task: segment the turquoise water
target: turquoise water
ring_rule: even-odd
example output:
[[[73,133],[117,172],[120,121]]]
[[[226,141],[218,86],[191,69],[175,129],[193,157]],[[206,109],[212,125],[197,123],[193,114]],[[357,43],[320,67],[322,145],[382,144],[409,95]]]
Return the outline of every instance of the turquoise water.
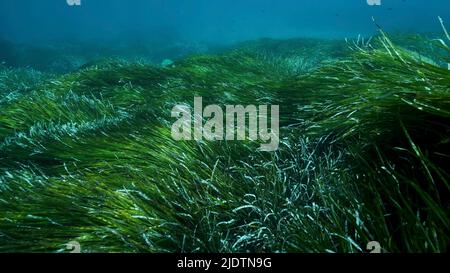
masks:
[[[450,22],[450,0],[380,0],[381,6],[370,6],[367,0],[242,0],[236,1],[222,0],[80,0],[81,6],[69,6],[66,0],[36,1],[27,0],[0,0],[0,37],[15,41],[36,41],[60,39],[79,39],[155,37],[185,41],[227,43],[264,37],[283,38],[296,36],[343,37],[374,33],[376,29],[372,21],[373,16],[386,31],[405,31],[426,32],[439,30],[438,15]]]
[[[450,0],[444,0],[99,0],[0,0],[0,252],[225,252],[362,253],[370,251],[395,253],[446,252],[450,249],[450,192],[448,167],[450,163],[450,34]]]

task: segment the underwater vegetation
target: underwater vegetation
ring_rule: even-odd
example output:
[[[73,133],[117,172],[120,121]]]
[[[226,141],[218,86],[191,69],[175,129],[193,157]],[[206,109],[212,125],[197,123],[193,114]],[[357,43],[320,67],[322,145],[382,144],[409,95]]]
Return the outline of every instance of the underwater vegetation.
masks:
[[[0,252],[64,252],[69,241],[79,241],[83,252],[365,252],[368,241],[378,241],[386,252],[447,252],[450,244],[449,165],[450,72],[441,56],[448,56],[450,40],[413,39],[424,52],[415,51],[382,33],[370,41],[339,42],[335,41],[298,39],[285,41],[263,40],[242,44],[221,53],[188,57],[163,67],[143,63],[112,59],[89,63],[70,73],[55,75],[30,69],[2,67],[0,71]],[[257,151],[258,143],[242,142],[174,141],[170,135],[171,118],[170,111],[174,105],[192,103],[194,96],[202,96],[205,104],[280,104],[281,140],[280,149],[273,153]]]
[[[157,41],[150,39],[143,41],[120,41],[112,39],[107,42],[91,41],[50,41],[46,44],[38,43],[31,45],[3,40],[0,37],[0,64],[15,67],[31,67],[42,72],[62,74],[72,72],[85,65],[107,59],[118,59],[125,60],[129,62],[143,62],[158,65],[166,58],[175,60],[182,59],[190,55],[195,54],[206,53],[210,51],[214,51],[217,46],[211,45],[205,45],[192,42],[169,42],[165,40]]]

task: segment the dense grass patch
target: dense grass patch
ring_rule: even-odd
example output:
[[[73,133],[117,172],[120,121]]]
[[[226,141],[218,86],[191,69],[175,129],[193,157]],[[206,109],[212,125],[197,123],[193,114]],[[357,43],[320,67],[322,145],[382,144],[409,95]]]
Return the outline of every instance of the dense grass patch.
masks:
[[[19,90],[20,94],[0,103],[0,251],[65,251],[65,243],[78,240],[85,252],[362,252],[369,241],[379,241],[385,250],[391,252],[446,252],[449,245],[449,163],[448,144],[450,101],[450,71],[431,60],[437,56],[427,56],[396,46],[382,33],[372,44],[355,42],[347,46],[331,41],[296,41],[284,42],[268,40],[243,45],[223,54],[194,56],[165,67],[156,67],[145,64],[111,61],[89,65],[67,75],[46,78],[18,89],[8,76],[0,78],[2,99]],[[175,104],[192,104],[194,96],[202,96],[205,104],[280,104],[282,125],[280,150],[274,153],[257,152],[258,144],[249,142],[177,142],[170,137],[170,111]],[[311,44],[320,45],[320,55],[310,56]]]

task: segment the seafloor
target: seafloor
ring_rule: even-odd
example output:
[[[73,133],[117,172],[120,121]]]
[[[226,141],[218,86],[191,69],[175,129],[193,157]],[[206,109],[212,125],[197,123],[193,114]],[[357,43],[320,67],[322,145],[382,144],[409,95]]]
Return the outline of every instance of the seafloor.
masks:
[[[311,39],[273,40],[267,39],[204,52],[196,48],[176,51],[174,62],[155,58],[150,61],[140,61],[135,56],[100,58],[80,55],[90,51],[85,48],[70,56],[63,51],[22,48],[16,52],[14,46],[5,42],[1,45],[4,62],[0,67],[0,252],[65,252],[67,242],[78,241],[83,252],[365,252],[368,241],[378,241],[385,252],[448,252],[450,240],[449,169],[450,73],[448,63],[450,39],[436,40],[427,36],[405,35],[387,36],[382,32],[371,40],[338,41]],[[192,103],[195,96],[202,96],[204,104],[275,104],[280,105],[281,139],[279,151],[271,153],[258,151],[259,143],[247,141],[175,141],[171,136],[171,110],[174,105]],[[26,68],[25,61],[34,62]]]

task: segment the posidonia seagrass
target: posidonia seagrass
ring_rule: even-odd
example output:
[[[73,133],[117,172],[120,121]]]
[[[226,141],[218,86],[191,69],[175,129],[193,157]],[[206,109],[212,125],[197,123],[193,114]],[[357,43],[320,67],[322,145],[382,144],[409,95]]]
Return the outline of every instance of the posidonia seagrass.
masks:
[[[419,39],[415,45],[432,44],[440,48],[425,54],[407,48],[410,44],[397,45],[384,32],[370,43],[350,43],[351,50],[334,41],[299,40],[283,41],[268,40],[242,45],[222,55],[201,55],[178,61],[164,68],[143,64],[113,61],[87,67],[62,76],[42,76],[28,82],[29,77],[13,70],[1,73],[0,86],[0,251],[65,251],[65,243],[78,241],[85,252],[363,252],[368,242],[376,240],[388,252],[445,252],[449,245],[449,157],[450,71],[438,62],[450,49],[443,43]],[[204,103],[224,105],[280,104],[280,149],[273,153],[258,152],[258,143],[236,142],[174,141],[170,133],[172,105],[192,102],[193,96],[202,96]],[[27,88],[17,87],[10,77],[17,77]],[[310,54],[311,43],[318,44],[315,55]]]

